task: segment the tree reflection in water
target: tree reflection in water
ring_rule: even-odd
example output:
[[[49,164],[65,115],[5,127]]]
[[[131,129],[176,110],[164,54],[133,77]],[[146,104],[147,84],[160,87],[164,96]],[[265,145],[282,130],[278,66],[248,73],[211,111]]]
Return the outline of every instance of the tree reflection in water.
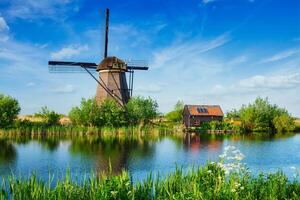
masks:
[[[16,150],[13,144],[9,141],[4,139],[0,139],[0,164],[4,164],[4,165],[12,163],[16,160],[17,154]]]
[[[147,139],[136,137],[126,137],[122,138],[118,137],[119,138],[98,138],[89,140],[85,139],[73,140],[69,148],[70,153],[75,154],[79,154],[86,158],[93,158],[95,161],[95,170],[98,175],[102,173],[108,172],[110,169],[113,174],[118,174],[123,170],[128,168],[130,160],[135,160],[141,157],[150,156],[154,154],[154,139]]]

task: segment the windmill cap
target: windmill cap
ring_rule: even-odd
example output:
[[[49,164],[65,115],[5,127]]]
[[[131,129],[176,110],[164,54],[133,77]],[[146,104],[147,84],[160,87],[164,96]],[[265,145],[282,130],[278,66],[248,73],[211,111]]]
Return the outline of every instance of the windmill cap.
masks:
[[[114,56],[112,57],[107,57],[102,60],[98,66],[96,70],[99,71],[104,70],[115,69],[125,71],[127,70],[127,66],[125,62],[122,60]]]

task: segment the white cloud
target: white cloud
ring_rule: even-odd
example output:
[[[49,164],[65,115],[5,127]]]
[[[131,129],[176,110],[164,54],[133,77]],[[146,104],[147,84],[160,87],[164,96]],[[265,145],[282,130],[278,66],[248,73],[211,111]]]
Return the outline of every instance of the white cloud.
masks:
[[[174,67],[174,64],[177,63],[176,65],[183,65],[180,67],[184,67],[185,65],[192,64],[191,62],[200,61],[199,57],[201,54],[209,51],[215,49],[224,45],[230,41],[229,33],[225,33],[211,40],[205,41],[191,41],[178,44],[174,44],[163,49],[153,54],[153,62],[152,64],[153,68],[170,67]]]
[[[215,1],[217,0],[203,0],[201,1],[205,4],[210,3]]]
[[[9,30],[9,27],[6,22],[4,18],[2,17],[0,17],[0,31],[4,31]]]
[[[4,18],[2,17],[0,17],[0,42],[4,42],[8,41],[9,37],[8,35],[9,29],[9,27],[6,22]]]
[[[139,93],[158,93],[162,92],[163,88],[167,85],[164,83],[150,83],[150,84],[142,86],[139,86],[135,88],[134,87],[134,91],[138,92]]]
[[[87,51],[89,49],[87,45],[82,46],[76,45],[70,45],[70,46],[62,48],[61,50],[51,53],[51,58],[54,59],[65,59],[72,58],[72,57],[80,54],[84,51]]]
[[[78,10],[78,5],[76,4],[77,0],[25,0],[27,1],[21,0],[13,0],[9,1],[9,6],[7,10],[5,12],[8,16],[31,20],[41,18],[49,18],[61,20],[65,18],[67,16],[63,14],[69,11],[75,12],[74,11]]]
[[[36,85],[34,82],[29,82],[25,85],[28,87],[32,87]]]
[[[292,74],[288,74],[280,75],[268,76],[258,75],[239,81],[239,85],[246,88],[261,89],[283,89],[292,88],[300,85],[300,73],[294,73]]]
[[[289,49],[291,50],[284,51],[274,55],[261,61],[260,63],[265,63],[278,61],[288,58],[292,56],[294,56],[300,53],[300,51],[297,49]]]
[[[275,91],[287,89],[291,89],[296,88],[300,86],[300,72],[290,72],[290,73],[270,75],[257,75],[242,79],[233,84],[228,86],[223,86],[225,85],[218,84],[213,87],[211,91],[211,94],[216,95],[231,95],[239,93],[240,94],[252,92],[250,93],[257,93],[261,91],[266,91],[275,90]]]
[[[68,85],[61,86],[56,88],[52,90],[52,92],[57,93],[63,93],[61,94],[66,93],[73,93],[77,90],[76,89],[72,84],[66,84]]]

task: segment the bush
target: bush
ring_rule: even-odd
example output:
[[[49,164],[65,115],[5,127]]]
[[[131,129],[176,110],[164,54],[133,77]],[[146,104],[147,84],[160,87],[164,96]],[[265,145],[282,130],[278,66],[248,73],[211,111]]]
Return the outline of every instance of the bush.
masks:
[[[95,98],[87,99],[82,99],[80,107],[75,107],[70,110],[69,116],[73,124],[83,126],[106,127],[117,127],[142,124],[149,124],[157,115],[157,111],[158,107],[158,103],[150,98],[136,97],[132,97],[129,101],[125,107],[121,107],[113,100],[108,99],[104,100],[101,104],[98,104]]]
[[[19,113],[21,109],[17,100],[9,96],[6,96],[2,94],[0,94],[0,128],[4,128],[12,125],[14,121]]]
[[[168,121],[175,122],[181,122],[183,117],[183,115],[184,103],[181,101],[179,101],[175,104],[174,109],[174,110],[166,114],[165,117]]]
[[[249,104],[248,106],[243,105],[242,107],[239,111],[239,115],[241,122],[242,128],[247,131],[272,131],[270,132],[281,131],[276,129],[281,129],[280,121],[286,120],[285,121],[290,123],[293,119],[285,109],[281,108],[280,109],[277,105],[273,105],[269,103],[268,99],[257,98],[254,102],[253,104]],[[294,128],[291,123],[291,125],[288,125],[290,130]],[[275,122],[277,123],[275,127]],[[281,130],[285,130],[284,128]]]
[[[138,96],[139,97],[134,97],[130,99],[125,108],[126,109],[127,117],[127,125],[149,124],[152,120],[158,116],[158,106],[157,102],[149,97],[149,98],[140,97]]]
[[[275,117],[273,120],[274,125],[277,132],[285,132],[285,131],[289,132],[294,130],[295,128],[295,124],[294,119],[290,117],[290,116],[285,113],[284,113],[280,115]]]
[[[85,126],[100,126],[101,124],[101,119],[100,121],[101,116],[100,111],[100,107],[97,103],[95,98],[88,99],[84,99],[84,97],[81,101],[80,107],[73,107],[69,113],[69,117],[70,119],[74,125]]]
[[[41,117],[46,124],[49,125],[58,125],[59,123],[59,122],[61,115],[57,113],[54,111],[50,111],[47,107],[47,106],[43,107],[42,106],[41,111],[40,111],[34,115],[37,117]]]
[[[120,127],[125,125],[125,113],[123,108],[121,107],[113,100],[105,99],[107,100],[103,101],[99,107],[99,113],[95,115],[98,117],[96,118],[99,126],[110,127]]]

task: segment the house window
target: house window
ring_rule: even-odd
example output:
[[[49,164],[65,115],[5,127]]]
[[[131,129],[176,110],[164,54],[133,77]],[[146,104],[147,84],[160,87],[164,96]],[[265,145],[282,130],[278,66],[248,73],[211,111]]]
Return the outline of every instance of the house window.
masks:
[[[196,119],[194,123],[197,127],[198,126],[200,125],[200,120],[198,119]]]

